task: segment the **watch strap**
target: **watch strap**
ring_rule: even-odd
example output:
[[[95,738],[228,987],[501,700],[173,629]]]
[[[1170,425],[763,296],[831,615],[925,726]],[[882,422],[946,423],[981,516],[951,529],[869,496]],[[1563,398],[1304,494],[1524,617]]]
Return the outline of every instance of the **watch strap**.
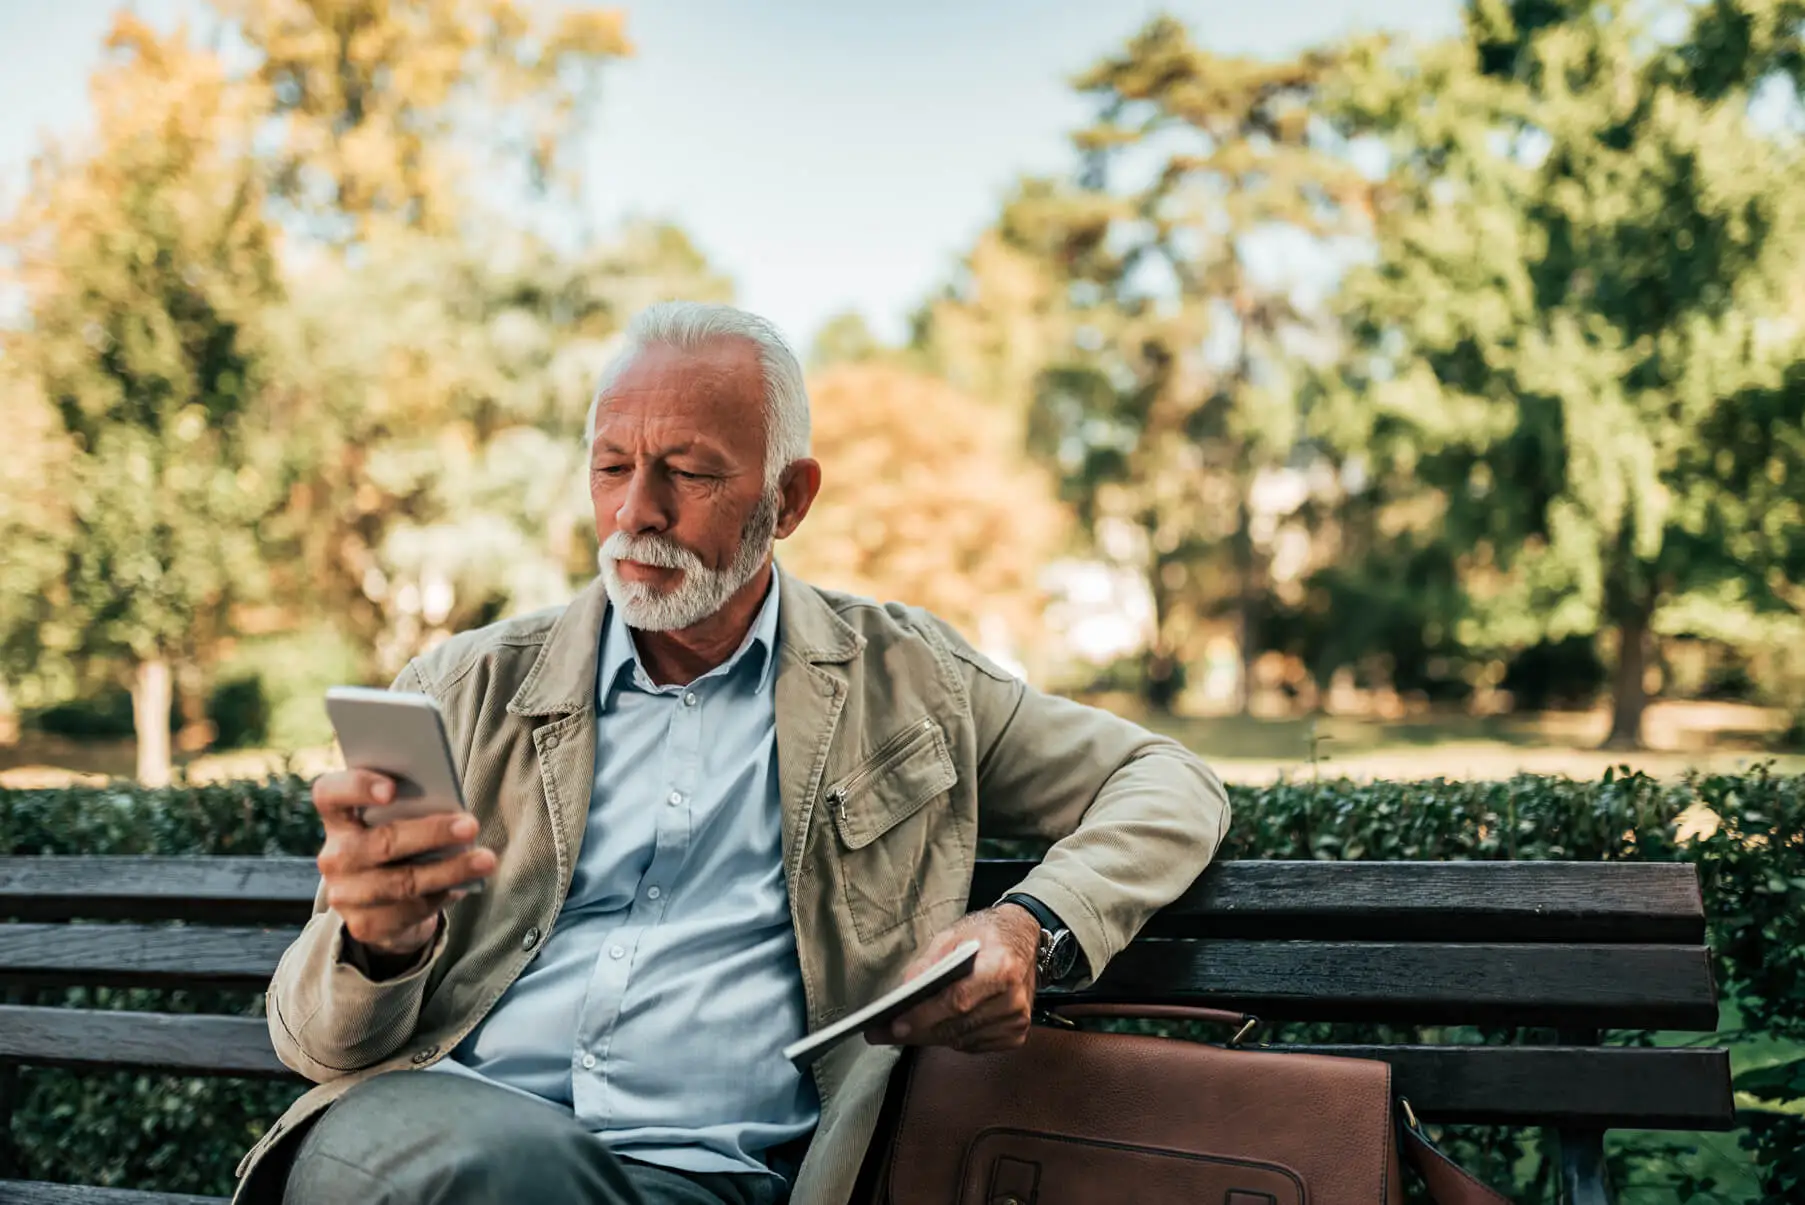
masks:
[[[1009,892],[999,902],[1017,904],[1034,915],[1041,928],[1048,933],[1057,933],[1068,928],[1061,919],[1045,904],[1037,898],[1022,892]]]

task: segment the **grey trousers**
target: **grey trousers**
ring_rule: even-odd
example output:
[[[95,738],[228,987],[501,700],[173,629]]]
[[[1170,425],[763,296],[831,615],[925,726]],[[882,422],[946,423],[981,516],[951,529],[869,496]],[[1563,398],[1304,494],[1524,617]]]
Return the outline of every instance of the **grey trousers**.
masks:
[[[784,1195],[777,1178],[764,1175],[682,1173],[614,1156],[602,1141],[562,1111],[495,1086],[461,1076],[405,1071],[380,1075],[352,1089],[326,1111],[300,1141],[287,1177],[283,1205],[725,1205],[780,1205]]]

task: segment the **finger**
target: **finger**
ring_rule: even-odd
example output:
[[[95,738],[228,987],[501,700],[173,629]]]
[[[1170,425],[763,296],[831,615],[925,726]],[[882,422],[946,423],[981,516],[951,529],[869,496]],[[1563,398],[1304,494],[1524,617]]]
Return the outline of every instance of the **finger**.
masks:
[[[340,826],[332,828],[316,862],[323,878],[332,880],[444,847],[466,844],[476,836],[478,828],[475,818],[463,813],[445,813],[436,815],[396,821],[371,828],[359,826]]]
[[[1002,993],[992,997],[973,1010],[948,1019],[926,1030],[912,1034],[906,1040],[908,1044],[941,1045],[964,1049],[982,1033],[1011,1024],[1023,1013],[1009,993]]]
[[[347,851],[353,851],[357,864],[353,869],[376,867],[450,846],[466,844],[478,834],[478,821],[467,813],[444,813],[435,815],[388,822],[360,831],[346,843]]]
[[[945,1035],[953,1032],[952,1022],[981,1013],[988,1020],[997,1007],[1008,1008],[1010,983],[1005,980],[974,974],[952,984],[897,1019],[890,1028],[894,1040],[911,1044],[935,1044],[935,1035]]]
[[[493,851],[480,847],[455,854],[440,861],[373,868],[342,876],[328,885],[326,902],[335,909],[368,908],[443,893],[469,882],[486,877],[493,871],[496,859]]]
[[[393,800],[396,786],[391,778],[376,772],[365,770],[343,770],[322,775],[314,781],[312,789],[313,803],[327,824],[355,823],[358,810],[365,807],[385,805]]]

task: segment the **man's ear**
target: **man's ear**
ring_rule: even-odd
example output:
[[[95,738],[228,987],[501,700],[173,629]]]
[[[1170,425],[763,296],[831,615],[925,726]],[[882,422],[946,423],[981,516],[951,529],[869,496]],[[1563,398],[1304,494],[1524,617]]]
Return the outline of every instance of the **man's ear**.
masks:
[[[780,506],[775,534],[778,539],[787,538],[798,528],[808,513],[819,491],[822,478],[820,465],[815,459],[804,458],[792,462],[780,475]]]

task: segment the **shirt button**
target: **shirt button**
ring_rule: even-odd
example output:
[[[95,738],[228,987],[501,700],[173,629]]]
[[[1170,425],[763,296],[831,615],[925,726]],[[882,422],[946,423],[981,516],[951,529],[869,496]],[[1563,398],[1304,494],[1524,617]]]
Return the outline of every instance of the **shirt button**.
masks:
[[[655,900],[661,897],[661,889],[657,886],[650,886],[647,891],[648,898]]]
[[[548,749],[552,749],[556,747],[559,742],[559,735],[554,732],[549,732],[545,734],[543,744]]]
[[[585,1053],[580,1060],[581,1065],[584,1070],[593,1070],[597,1063],[596,1057],[591,1053]]]
[[[522,949],[529,951],[535,947],[540,937],[540,930],[536,927],[529,927],[522,936]]]
[[[694,707],[698,701],[696,694],[693,692],[686,692],[683,698],[683,702],[686,707]]]
[[[669,794],[667,802],[674,806],[682,804],[683,800],[683,795],[679,792],[674,791]]]
[[[624,957],[625,951],[622,946],[617,945],[611,948],[610,952],[611,958],[620,959]]]

